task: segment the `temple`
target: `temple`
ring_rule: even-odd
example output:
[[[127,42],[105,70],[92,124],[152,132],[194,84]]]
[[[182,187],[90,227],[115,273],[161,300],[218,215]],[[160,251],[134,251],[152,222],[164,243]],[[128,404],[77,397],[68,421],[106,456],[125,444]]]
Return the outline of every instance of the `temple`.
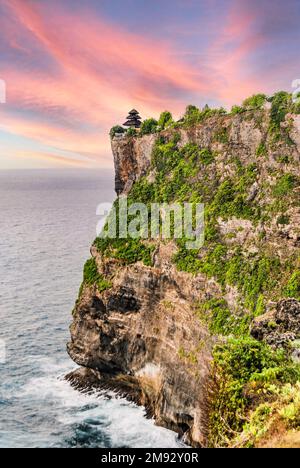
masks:
[[[140,128],[141,124],[141,118],[138,111],[134,109],[133,109],[129,112],[126,122],[122,125],[129,127],[136,128]]]

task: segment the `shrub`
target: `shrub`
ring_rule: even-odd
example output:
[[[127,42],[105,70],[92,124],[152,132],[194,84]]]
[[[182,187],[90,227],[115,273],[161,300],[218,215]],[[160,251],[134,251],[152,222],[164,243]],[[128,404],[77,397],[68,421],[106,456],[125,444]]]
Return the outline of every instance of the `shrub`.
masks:
[[[195,114],[196,113],[200,113],[200,109],[194,105],[188,105],[185,110],[185,112],[184,117],[188,117]]]
[[[122,134],[126,132],[126,130],[122,127],[119,125],[115,125],[117,126],[112,127],[110,131],[110,137],[113,138],[117,134]]]
[[[255,94],[257,95],[252,95],[252,96],[248,98],[243,101],[243,107],[249,109],[261,109],[265,103],[267,99],[267,96],[264,94]]]
[[[83,278],[83,282],[79,296],[81,295],[82,288],[84,283],[90,285],[96,284],[98,289],[100,293],[107,289],[111,288],[112,287],[112,283],[106,279],[100,274],[99,274],[96,262],[94,257],[93,257],[88,260],[87,261],[84,266]]]
[[[136,129],[132,127],[131,127],[127,130],[126,134],[129,136],[133,136],[131,137],[137,136],[137,134],[138,134]]]
[[[141,239],[130,239],[132,238],[124,239],[117,238],[115,239],[103,239],[99,237],[93,242],[98,251],[102,253],[105,256],[118,259],[122,261],[126,264],[131,264],[136,262],[141,261],[147,266],[152,266],[152,258],[153,246],[147,246],[143,243]]]
[[[251,319],[251,316],[247,315],[242,317],[233,315],[231,311],[229,310],[227,302],[223,299],[213,298],[199,305],[197,312],[198,318],[208,325],[208,329],[212,334],[241,336],[248,333]]]
[[[159,118],[158,123],[159,126],[162,130],[168,127],[173,123],[173,119],[172,115],[169,111],[165,111],[163,112],[162,112]]]
[[[184,122],[188,125],[192,125],[197,123],[200,119],[200,109],[193,105],[188,105],[186,108],[184,116]]]
[[[282,91],[277,93],[272,97],[271,116],[271,122],[270,131],[280,129],[280,123],[284,121],[287,113],[288,112],[292,102],[291,95],[286,92]]]
[[[210,422],[210,445],[216,447],[229,445],[230,440],[236,433],[241,432],[246,421],[247,412],[251,406],[251,392],[246,389],[250,386],[254,388],[260,385],[282,382],[292,380],[299,375],[299,370],[297,371],[282,351],[274,351],[266,344],[249,337],[245,337],[237,339],[229,339],[227,343],[216,346],[213,353],[213,360],[212,379],[213,377]]]
[[[231,110],[231,114],[234,115],[236,115],[244,112],[244,108],[240,106],[235,105],[233,106],[232,106]]]
[[[158,121],[153,118],[149,118],[142,122],[140,133],[142,135],[143,135],[155,133],[157,132]]]
[[[289,280],[285,289],[285,294],[289,297],[294,298],[300,300],[300,270],[296,270],[292,275]]]
[[[276,184],[273,189],[274,196],[281,197],[287,194],[295,187],[296,183],[296,177],[291,174],[284,174],[283,176],[279,178]]]
[[[208,165],[212,163],[214,161],[215,155],[213,152],[206,148],[200,151],[199,156],[200,160],[203,164]]]
[[[285,225],[289,224],[290,219],[289,216],[282,214],[277,218],[276,224],[277,222],[277,225]]]
[[[83,278],[85,283],[90,284],[94,284],[98,279],[99,275],[96,263],[95,258],[89,258],[91,259],[87,260],[84,266]]]

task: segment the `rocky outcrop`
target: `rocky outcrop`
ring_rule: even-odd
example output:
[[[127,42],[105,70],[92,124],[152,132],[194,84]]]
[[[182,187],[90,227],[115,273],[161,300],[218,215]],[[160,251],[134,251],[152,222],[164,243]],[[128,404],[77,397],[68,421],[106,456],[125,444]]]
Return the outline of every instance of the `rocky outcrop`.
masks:
[[[268,111],[264,111],[264,119],[260,110],[251,114],[250,118],[245,119],[243,115],[211,117],[200,124],[187,128],[179,128],[175,130],[180,135],[179,148],[188,143],[194,143],[204,148],[209,148],[213,151],[224,153],[228,156],[233,156],[237,155],[242,163],[253,163],[257,161],[256,152],[260,144],[269,144],[272,137],[268,134],[269,118]],[[150,135],[145,135],[141,138],[129,138],[121,134],[112,139],[111,144],[115,167],[115,187],[117,194],[128,193],[134,181],[146,173],[150,166],[153,148],[158,136],[154,134]],[[292,115],[288,114],[286,119],[292,122],[290,132],[295,145],[294,147],[278,145],[273,148],[272,156],[264,167],[278,167],[282,164],[279,158],[284,154],[295,153],[299,156],[300,150],[300,119],[298,115]],[[249,193],[249,200],[256,198],[259,187],[255,183]],[[160,132],[159,137],[167,137],[174,131],[167,130]],[[224,163],[224,177],[228,176],[229,167]],[[259,120],[260,125],[256,125]]]
[[[150,165],[153,146],[156,139],[155,135],[146,135],[142,138],[127,138],[122,135],[117,136],[111,140],[112,151],[114,159],[115,171],[115,189],[117,194],[119,195],[123,193],[128,194],[135,180],[138,180],[141,176],[145,174]]]
[[[248,311],[242,300],[243,292],[235,285],[225,283],[205,274],[191,274],[178,271],[172,259],[177,250],[174,242],[153,241],[153,266],[145,266],[141,261],[127,265],[119,259],[102,255],[93,245],[91,252],[100,275],[109,279],[110,286],[100,293],[97,284],[84,284],[74,310],[70,341],[68,351],[72,359],[84,368],[68,377],[80,386],[88,382],[116,390],[145,406],[157,423],[179,432],[190,445],[205,447],[207,443],[208,404],[211,373],[212,350],[215,343],[225,339],[221,336],[213,336],[205,320],[196,319],[197,306],[216,298],[223,298],[233,316],[239,318]],[[214,191],[225,180],[236,175],[236,159],[241,167],[256,164],[256,180],[248,186],[245,201],[266,208],[274,202],[271,196],[276,180],[274,174],[277,170],[299,177],[300,130],[298,118],[292,119],[290,134],[293,138],[293,145],[281,142],[274,146],[268,133],[269,121],[268,111],[254,111],[248,115],[221,115],[212,117],[197,125],[160,132],[159,137],[168,140],[175,132],[179,134],[178,149],[190,142],[216,155],[212,166],[200,167],[201,171],[211,171],[211,178],[218,173],[218,178],[211,186]],[[264,260],[275,251],[279,259],[296,258],[299,247],[299,207],[295,202],[288,204],[285,212],[275,216],[272,211],[258,219],[245,219],[235,216],[217,217],[216,222],[222,246],[228,250],[243,252],[240,256],[248,264],[263,250]],[[146,174],[149,184],[155,180],[155,170],[151,165],[151,157],[158,135],[146,135],[142,137],[117,136],[111,141],[116,173],[115,186],[118,195],[129,193],[134,183]],[[284,346],[299,339],[300,325],[299,302],[293,298],[267,304],[270,311],[255,320],[251,327],[252,336],[259,340],[263,340],[275,347]],[[261,145],[268,146],[268,157],[257,155]],[[203,182],[199,173],[189,184]],[[281,162],[282,153],[290,158],[290,164]],[[205,246],[199,258],[207,253]]]
[[[294,299],[283,299],[276,304],[274,308],[269,311],[265,314],[255,319],[251,328],[251,333],[254,338],[265,341],[276,348],[293,345],[294,341],[300,338],[300,302]]]
[[[154,267],[146,267],[141,262],[122,269],[116,262],[103,260],[93,248],[92,252],[96,259],[100,271],[109,270],[114,279],[112,288],[100,295],[96,288],[86,286],[77,305],[71,330],[72,341],[68,344],[68,351],[72,359],[80,365],[95,370],[106,385],[109,376],[111,380],[111,388],[117,388],[116,378],[122,376],[122,385],[127,378],[131,381],[131,389],[127,391],[127,396],[142,390],[138,402],[144,404],[159,424],[175,430],[185,435],[185,440],[195,446],[205,445],[206,423],[207,416],[205,394],[208,382],[211,351],[213,341],[205,327],[195,321],[195,311],[193,307],[196,298],[206,294],[205,288],[201,289],[201,276],[191,281],[189,275],[177,272],[170,262],[170,251],[163,244],[156,251]],[[72,379],[78,381],[73,374]]]

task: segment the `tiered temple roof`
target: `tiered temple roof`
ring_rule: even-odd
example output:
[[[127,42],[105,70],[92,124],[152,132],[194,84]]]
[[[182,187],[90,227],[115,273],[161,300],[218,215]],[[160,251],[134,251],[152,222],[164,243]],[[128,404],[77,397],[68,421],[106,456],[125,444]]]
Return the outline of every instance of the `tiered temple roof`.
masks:
[[[134,109],[132,109],[129,113],[126,119],[127,119],[125,123],[122,125],[129,127],[136,128],[140,128],[141,124],[141,118],[138,111]]]

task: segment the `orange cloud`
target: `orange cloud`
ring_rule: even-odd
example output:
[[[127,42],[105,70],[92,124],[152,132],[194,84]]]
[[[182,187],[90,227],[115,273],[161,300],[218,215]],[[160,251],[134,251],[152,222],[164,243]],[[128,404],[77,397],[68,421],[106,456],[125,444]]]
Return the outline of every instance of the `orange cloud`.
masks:
[[[6,7],[8,21],[0,19],[0,26],[9,46],[22,56],[22,60],[10,62],[0,71],[7,84],[8,104],[1,109],[0,127],[13,134],[20,135],[61,152],[71,152],[79,158],[89,158],[105,165],[112,164],[112,160],[108,133],[110,127],[116,123],[122,123],[129,108],[136,107],[141,110],[142,117],[156,116],[162,110],[168,109],[179,116],[187,103],[201,104],[213,99],[228,105],[239,102],[248,95],[265,89],[265,84],[251,69],[251,55],[265,45],[267,38],[255,30],[255,23],[258,17],[257,4],[247,8],[247,2],[240,0],[229,1],[226,18],[214,18],[211,38],[216,37],[212,44],[206,44],[197,56],[196,49],[192,46],[191,57],[187,58],[190,51],[183,53],[168,39],[151,39],[138,33],[130,32],[86,10],[83,1],[80,14],[65,9],[64,1],[59,8],[57,1],[54,8],[50,2],[37,2],[33,0],[1,0]],[[199,38],[194,28],[195,38]]]
[[[1,120],[1,126],[11,132],[69,151],[75,151],[79,154],[89,154],[110,157],[110,148],[108,130],[113,124],[122,122],[129,108],[141,106],[143,116],[147,117],[167,108],[180,114],[185,106],[182,95],[186,93],[199,93],[208,91],[209,85],[200,74],[176,58],[176,53],[169,44],[143,38],[139,35],[125,31],[98,18],[94,18],[84,12],[79,17],[70,13],[51,9],[51,14],[43,9],[43,4],[27,0],[4,0],[10,13],[14,15],[13,24],[19,37],[28,35],[27,39],[30,44],[35,41],[51,59],[54,69],[33,71],[30,65],[21,69],[17,62],[2,71],[8,85],[8,104],[38,115],[41,121],[19,113],[13,117],[7,113],[8,107],[3,110],[4,116]],[[13,31],[10,25],[9,35],[12,42]],[[26,39],[21,47],[26,49]],[[84,132],[87,127],[90,131]]]

